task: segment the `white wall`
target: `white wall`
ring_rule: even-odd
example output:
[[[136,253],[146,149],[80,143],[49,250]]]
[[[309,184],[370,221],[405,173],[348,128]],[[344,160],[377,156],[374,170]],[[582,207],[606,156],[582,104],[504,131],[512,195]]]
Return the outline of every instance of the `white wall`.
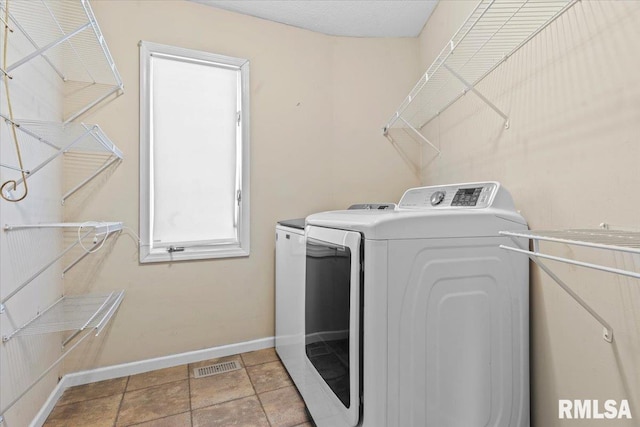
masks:
[[[635,1],[580,1],[476,87],[510,116],[511,127],[505,131],[502,119],[472,93],[468,93],[425,129],[425,135],[441,147],[440,157],[426,149],[423,160],[423,184],[491,180],[500,180],[512,194],[516,204],[533,229],[574,228],[597,228],[601,221],[638,229],[639,200],[634,196],[640,183],[640,170],[636,164],[640,154],[640,3]],[[602,327],[547,277],[534,268],[531,283],[531,345],[532,425],[537,427],[609,425],[636,426],[640,415],[640,325],[640,282],[611,275],[550,263],[548,265],[613,326],[615,340],[610,345],[601,338]],[[425,70],[476,3],[443,1],[439,3],[420,37],[421,67]],[[629,399],[634,420],[606,421],[558,420],[558,399]],[[639,258],[548,246],[554,253],[638,270]]]
[[[3,298],[60,252],[62,236],[59,230],[22,230],[8,232],[0,230],[0,294]],[[60,336],[55,334],[50,336],[16,337],[5,343],[0,344],[0,407],[4,408],[49,366],[60,354]],[[61,120],[61,108],[60,83],[43,60],[37,58],[12,72],[14,78],[9,83],[11,101],[15,119]],[[14,204],[0,199],[0,225],[11,224],[34,224],[44,222],[58,222],[62,220],[60,162],[53,162],[28,180],[29,193],[25,200]],[[7,335],[59,298],[62,293],[61,272],[59,266],[54,265],[33,281],[6,304],[6,312],[0,315],[0,335]],[[49,375],[6,414],[5,426],[24,426],[29,423],[57,382],[58,370],[53,370]],[[24,138],[21,145],[25,167],[33,167],[53,153],[52,149],[29,138]],[[0,163],[17,166],[16,152],[9,127],[3,120],[0,124]],[[29,51],[17,33],[9,37],[8,65],[20,58],[21,53]],[[9,115],[5,86],[3,81],[0,85],[0,111],[5,117]],[[0,167],[0,182],[20,178],[20,173]],[[0,46],[4,39],[3,33],[0,37]],[[23,187],[19,187],[18,194],[22,194]],[[18,131],[20,139],[25,135]]]

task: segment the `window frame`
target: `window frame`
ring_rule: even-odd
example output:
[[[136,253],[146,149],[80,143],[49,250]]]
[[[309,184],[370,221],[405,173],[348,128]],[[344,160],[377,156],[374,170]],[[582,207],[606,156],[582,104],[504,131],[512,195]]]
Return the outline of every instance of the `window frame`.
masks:
[[[245,257],[250,255],[250,180],[249,168],[250,164],[249,93],[249,60],[231,57],[190,49],[144,41],[140,41],[140,157],[140,228],[139,259],[140,263],[166,262],[184,260],[237,257]],[[177,247],[178,251],[171,251],[165,246],[152,246],[153,233],[152,229],[153,201],[153,158],[151,134],[151,89],[152,79],[151,60],[152,56],[168,59],[174,58],[183,62],[199,64],[209,64],[238,71],[240,75],[239,94],[240,105],[238,115],[240,122],[236,143],[238,155],[237,166],[240,170],[236,187],[237,202],[236,207],[237,232],[238,238],[234,243],[190,242],[183,247]]]

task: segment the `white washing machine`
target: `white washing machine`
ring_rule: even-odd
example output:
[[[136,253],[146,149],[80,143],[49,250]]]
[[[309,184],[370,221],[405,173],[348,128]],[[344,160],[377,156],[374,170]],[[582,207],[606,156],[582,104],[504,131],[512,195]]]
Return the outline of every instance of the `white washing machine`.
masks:
[[[507,239],[498,235],[500,230],[524,230],[527,222],[516,212],[510,194],[497,181],[408,189],[395,210],[332,211],[311,215],[306,220],[306,253],[304,330],[302,379],[295,380],[317,427],[524,427],[529,426],[529,376],[528,263],[525,258],[498,248]]]

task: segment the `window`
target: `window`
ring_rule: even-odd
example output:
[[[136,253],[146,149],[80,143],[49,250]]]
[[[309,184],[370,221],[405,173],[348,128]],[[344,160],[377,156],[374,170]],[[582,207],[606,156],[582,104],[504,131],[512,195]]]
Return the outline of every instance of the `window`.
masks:
[[[154,262],[240,256],[249,256],[249,60],[141,41],[140,49],[140,262]]]

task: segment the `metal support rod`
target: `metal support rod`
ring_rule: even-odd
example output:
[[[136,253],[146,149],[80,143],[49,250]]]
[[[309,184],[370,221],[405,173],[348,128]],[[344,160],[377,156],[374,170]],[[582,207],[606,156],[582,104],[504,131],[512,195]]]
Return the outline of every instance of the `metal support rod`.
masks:
[[[106,141],[104,137],[103,138],[104,134],[98,125],[92,125],[92,131],[96,131],[90,133],[94,140],[107,150],[116,156],[122,159],[123,155],[122,151],[117,148],[111,141]],[[88,126],[83,123],[82,122],[82,126],[87,130],[89,130]]]
[[[499,234],[512,237],[520,237],[532,239],[534,242],[541,241],[545,241],[585,247],[590,248],[609,250],[614,246],[616,251],[632,253],[633,254],[638,254],[640,250],[636,247],[627,247],[614,244],[607,244],[577,240],[573,240],[569,237],[565,238],[560,238],[548,236],[544,236],[532,234],[532,235],[515,232],[501,231]],[[631,231],[638,231],[636,230],[628,229]],[[579,238],[581,236],[577,235],[575,237]]]
[[[388,135],[389,129],[393,126],[400,116],[398,112],[396,112],[386,125],[383,128],[383,135],[386,136]]]
[[[80,262],[86,257],[91,254],[96,247],[102,245],[102,240],[92,245],[92,247],[87,251],[85,251],[78,257],[73,261],[66,267],[64,269],[62,273],[63,276],[76,265]],[[121,231],[121,229],[111,231],[108,235],[104,237],[105,240],[109,238],[113,234],[117,232]]]
[[[83,187],[109,167],[116,162],[122,160],[118,157],[114,156],[104,164],[90,176],[74,187],[62,196],[62,204],[72,195]]]
[[[12,407],[23,397],[39,382],[47,375],[72,351],[79,345],[89,336],[91,335],[92,331],[87,331],[75,344],[66,351],[46,370],[28,387],[17,397],[1,410],[0,415],[3,415]]]
[[[6,72],[10,72],[15,69],[34,58],[41,55],[48,50],[64,42],[74,36],[83,31],[91,25],[89,21],[88,23],[82,25],[75,30],[58,39],[35,51],[9,66],[6,70]]]
[[[61,297],[43,311],[38,313],[37,315],[19,327],[14,330],[11,334],[2,337],[2,342],[6,342],[8,341],[19,332],[27,327],[35,321],[40,318],[62,301],[64,297]]]
[[[604,340],[610,343],[613,341],[613,329],[606,320],[605,320],[596,312],[565,283],[543,263],[536,257],[529,257],[533,261],[563,289],[595,319],[602,325],[604,329],[603,336]]]
[[[0,163],[0,167],[2,167],[25,173],[26,175],[30,174],[30,171],[28,170],[20,169],[19,167],[15,167],[10,165],[5,165],[7,164]]]
[[[113,316],[120,305],[124,297],[124,291],[121,291],[116,300],[109,309],[105,315],[95,327],[96,332],[95,336],[99,335],[108,323]]]
[[[93,83],[97,82],[86,65],[82,57],[78,52],[71,40],[68,40],[68,43],[71,49],[74,53],[77,60],[82,66],[87,74],[90,78]],[[52,20],[56,25],[63,36],[67,36],[64,30],[57,19],[55,15],[45,1],[42,1],[43,6],[44,6],[52,19]]]
[[[82,6],[91,24],[94,34],[113,73],[120,91],[124,89],[123,81],[115,65],[115,62],[106,44],[105,39],[100,29],[94,13],[88,0],[80,0]]]
[[[464,78],[446,64],[443,64],[443,67],[448,71],[455,77],[463,83],[467,89],[473,92],[477,96],[505,120],[505,127],[508,128],[509,126],[509,120],[508,116],[501,111],[497,106],[490,101],[471,84],[467,82]]]
[[[62,343],[62,347],[64,347],[78,335],[87,328],[90,324],[96,317],[106,305],[110,300],[114,292],[111,292],[98,309],[85,323],[82,327],[77,330],[72,334]]]
[[[1,113],[0,112],[0,116],[6,122],[15,127],[22,132],[43,143],[59,151],[61,148],[44,138],[40,136],[33,132],[23,125],[12,120],[8,117]]]
[[[399,145],[393,138],[390,134],[386,133],[385,136],[390,142],[408,166],[412,168],[416,177],[420,178],[421,168],[413,163],[413,162],[402,149]]]
[[[544,264],[539,258],[546,258],[551,256],[544,255],[539,253],[535,247],[535,253],[521,248],[519,243],[515,238],[511,238],[519,248],[515,248],[508,246],[500,245],[501,248],[525,254],[548,275],[566,292],[581,306],[604,327],[603,336],[604,340],[611,343],[613,339],[613,329],[606,320],[605,320],[594,310],[577,294],[563,281]],[[548,259],[562,261],[560,262],[571,261],[560,258],[552,257]],[[534,240],[534,246],[538,245]],[[577,264],[577,265],[586,264],[586,263]]]
[[[14,31],[9,25],[9,23],[5,20],[4,16],[0,14],[0,22],[7,28],[10,33],[13,33]]]
[[[13,22],[16,27],[31,44],[35,49],[39,49],[38,45],[28,33],[13,16],[9,13],[9,19]],[[43,59],[47,62],[60,78],[65,82],[66,78],[62,72],[55,66],[48,56],[43,53],[42,55]],[[4,9],[1,6],[0,9]]]
[[[67,124],[73,121],[95,106],[100,103],[107,98],[118,91],[123,89],[123,85],[120,85],[115,87],[107,93],[105,95],[101,96],[94,101],[88,104],[80,110],[64,121],[63,124]]]
[[[122,222],[89,221],[83,222],[53,223],[25,224],[6,224],[3,228],[4,231],[13,231],[21,229],[31,229],[54,228],[79,228],[92,227],[96,234],[103,234],[107,232],[114,232],[122,229]]]
[[[621,275],[638,279],[640,279],[640,273],[637,273],[625,270],[603,266],[595,264],[563,258],[531,251],[505,246],[504,249],[506,249],[532,256],[551,260],[565,263],[578,266],[597,270]]]
[[[54,259],[50,262],[45,265],[4,298],[0,300],[0,304],[4,305],[6,302],[19,292],[32,281],[46,270],[52,265],[60,259],[74,247],[79,244],[81,239],[85,238],[93,232],[93,230],[90,230],[82,236],[77,241],[72,244]]]
[[[492,0],[489,4],[476,19],[470,27],[459,37],[458,36],[463,27],[458,28],[458,29],[447,45],[442,49],[436,60],[438,63],[434,69],[431,68],[437,63],[435,61],[427,70],[424,76],[426,81],[421,85],[424,86],[429,79],[430,71],[432,76],[437,73],[438,69],[442,66],[453,53],[456,47],[456,45],[453,40],[455,39],[462,40],[472,31],[484,16],[496,0]],[[409,95],[398,110],[396,114],[398,116],[402,115],[406,109],[416,97]],[[468,16],[464,22],[468,22],[482,4],[480,1]],[[414,95],[420,92],[422,88],[419,83],[409,93]],[[392,120],[386,127],[390,127],[395,120]],[[424,126],[423,124],[420,128]]]
[[[8,79],[13,79],[13,77],[9,74],[2,68],[0,66],[0,74],[5,75],[3,76],[7,76]]]
[[[440,150],[418,131],[408,122],[402,117],[398,118],[403,122],[421,139],[428,144],[439,154],[441,153]]]
[[[90,131],[87,131],[74,140],[69,144],[63,148],[59,149],[59,151],[48,158],[37,166],[31,169],[31,173],[28,177],[32,176],[48,164],[64,153],[69,150],[75,145],[83,139]],[[24,178],[19,178],[21,179],[16,180],[16,186],[21,184],[24,180]]]

